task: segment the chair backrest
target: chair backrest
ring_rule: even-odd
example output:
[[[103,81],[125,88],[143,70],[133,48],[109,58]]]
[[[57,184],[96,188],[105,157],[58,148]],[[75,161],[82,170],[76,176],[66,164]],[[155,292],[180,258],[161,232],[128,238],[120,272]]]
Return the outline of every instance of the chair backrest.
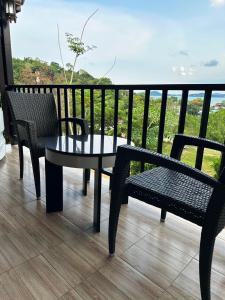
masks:
[[[12,115],[13,121],[20,119],[21,120],[33,121],[35,123],[37,131],[37,136],[39,137],[50,136],[54,136],[58,134],[58,121],[55,102],[53,94],[42,94],[22,93],[7,91],[6,95],[11,113]]]

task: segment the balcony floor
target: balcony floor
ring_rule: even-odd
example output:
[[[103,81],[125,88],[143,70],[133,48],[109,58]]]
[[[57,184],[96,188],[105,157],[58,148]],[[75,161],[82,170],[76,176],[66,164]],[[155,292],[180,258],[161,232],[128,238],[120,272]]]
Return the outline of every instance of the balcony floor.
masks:
[[[159,209],[143,204],[133,199],[129,199],[129,204],[122,207],[118,233],[116,254],[113,258],[108,256],[107,239],[109,204],[108,179],[103,180],[101,233],[94,233],[92,229],[93,201],[93,176],[89,186],[87,198],[81,195],[82,181],[82,171],[78,170],[65,168],[64,177],[64,212],[45,215],[44,166],[43,158],[41,162],[42,186],[42,200],[36,202],[32,171],[28,153],[26,151],[24,181],[18,180],[19,169],[17,147],[15,146],[7,150],[7,158],[0,162],[0,300],[17,299],[59,299],[63,300],[82,299],[178,299],[199,299],[198,262],[198,251],[200,231],[197,226],[169,214],[165,224],[159,223],[160,213]],[[212,278],[212,299],[225,299],[225,230],[217,238],[214,255]]]

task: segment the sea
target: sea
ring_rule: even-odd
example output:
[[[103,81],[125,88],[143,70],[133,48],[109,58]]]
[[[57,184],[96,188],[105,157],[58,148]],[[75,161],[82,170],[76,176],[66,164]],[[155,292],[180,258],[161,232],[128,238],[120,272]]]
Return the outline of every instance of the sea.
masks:
[[[218,103],[220,103],[225,102],[225,96],[218,97],[220,96],[213,97],[213,94],[212,96],[210,105],[213,106]],[[188,99],[188,101],[191,101],[196,99],[200,99],[204,100],[204,97],[189,96]],[[154,96],[151,98],[156,99],[162,98],[159,96]],[[177,100],[179,100],[182,98],[179,96],[177,96]],[[171,96],[176,97],[175,95],[171,95]]]

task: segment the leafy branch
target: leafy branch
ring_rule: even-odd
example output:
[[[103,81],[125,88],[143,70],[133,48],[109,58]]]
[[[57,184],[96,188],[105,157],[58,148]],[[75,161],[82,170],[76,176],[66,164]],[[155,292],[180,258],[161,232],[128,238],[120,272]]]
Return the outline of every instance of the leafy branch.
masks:
[[[83,38],[85,31],[85,30],[89,22],[98,11],[100,9],[96,9],[86,20],[83,26],[81,33],[80,38],[76,37],[69,33],[66,33],[67,41],[69,49],[75,54],[75,56],[72,69],[71,72],[70,84],[72,84],[74,75],[74,73],[77,61],[79,56],[83,55],[89,51],[93,50],[98,47],[91,45],[93,46],[85,45],[84,41],[83,43]]]

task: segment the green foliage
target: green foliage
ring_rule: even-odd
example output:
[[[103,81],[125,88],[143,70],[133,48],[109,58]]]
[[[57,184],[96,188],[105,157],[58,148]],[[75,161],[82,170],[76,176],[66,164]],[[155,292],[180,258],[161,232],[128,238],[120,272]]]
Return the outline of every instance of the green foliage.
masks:
[[[196,99],[195,99],[191,101],[190,100],[187,106],[187,113],[193,115],[197,116],[201,110],[203,105],[203,100],[198,98]]]
[[[224,143],[225,139],[225,110],[223,109],[220,110],[220,111],[212,113],[210,113],[209,118],[208,126],[207,131],[207,137],[212,140],[217,141],[221,143]]]
[[[37,58],[35,59],[29,57],[23,59],[17,58],[13,58],[13,62],[14,80],[15,84],[66,84],[64,76],[63,69],[57,62],[51,62],[50,64]],[[99,79],[94,77],[84,70],[79,70],[81,71],[75,72],[73,80],[73,84],[112,84],[111,80],[108,78],[103,78]],[[66,72],[69,78],[71,75],[72,66],[68,64]],[[41,81],[37,81],[38,78]]]
[[[88,46],[90,45],[85,45],[85,43],[81,41],[81,39],[72,35],[71,33],[66,33],[66,36],[69,49],[78,57],[86,53],[87,52],[96,48],[96,46],[94,45]]]

